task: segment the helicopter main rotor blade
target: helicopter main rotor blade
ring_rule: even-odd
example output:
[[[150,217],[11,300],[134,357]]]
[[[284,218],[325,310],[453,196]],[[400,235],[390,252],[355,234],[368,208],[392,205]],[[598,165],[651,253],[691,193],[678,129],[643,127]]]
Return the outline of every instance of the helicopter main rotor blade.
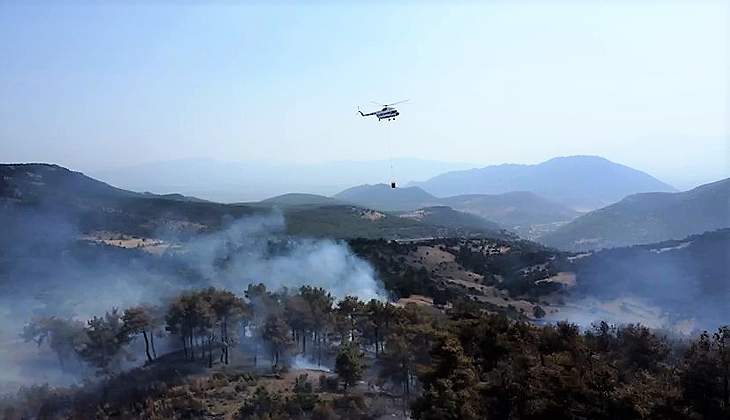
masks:
[[[382,104],[378,102],[373,101],[369,101],[372,103],[380,106],[387,106],[386,104]]]
[[[407,99],[405,100],[400,101],[390,104],[386,105],[388,106],[391,106],[407,102],[411,99]]]

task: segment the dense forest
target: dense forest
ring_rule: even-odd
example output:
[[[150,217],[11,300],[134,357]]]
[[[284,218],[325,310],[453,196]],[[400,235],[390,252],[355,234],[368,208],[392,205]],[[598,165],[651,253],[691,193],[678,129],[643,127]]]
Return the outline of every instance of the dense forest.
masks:
[[[251,285],[242,296],[213,287],[183,292],[161,306],[143,305],[122,309],[113,308],[85,323],[55,317],[37,318],[28,323],[23,333],[25,340],[49,347],[57,356],[60,367],[72,372],[81,366],[94,371],[99,380],[63,389],[44,385],[26,387],[1,401],[3,419],[54,418],[218,418],[259,419],[294,419],[377,418],[394,406],[418,419],[470,419],[493,418],[516,419],[619,419],[726,418],[730,413],[730,327],[723,327],[692,340],[681,340],[638,325],[610,325],[601,321],[585,331],[567,322],[540,326],[487,312],[470,300],[458,300],[446,309],[411,304],[397,305],[377,300],[363,302],[352,295],[337,301],[325,289],[308,287],[272,292],[261,284]],[[309,376],[312,370],[297,375],[290,387],[270,386],[296,369],[301,356],[322,367],[319,378]],[[129,359],[144,360],[144,365],[129,368]]]

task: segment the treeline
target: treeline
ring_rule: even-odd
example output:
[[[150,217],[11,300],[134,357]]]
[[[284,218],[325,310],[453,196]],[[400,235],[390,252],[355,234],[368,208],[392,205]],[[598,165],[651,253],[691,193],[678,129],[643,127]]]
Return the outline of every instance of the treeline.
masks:
[[[417,311],[413,308],[406,309],[375,299],[365,303],[352,295],[338,301],[324,289],[304,286],[294,292],[286,289],[276,292],[269,291],[263,284],[250,284],[242,296],[211,287],[182,293],[160,306],[144,304],[120,310],[115,308],[84,323],[70,319],[47,317],[32,320],[24,329],[22,336],[26,342],[35,342],[38,346],[47,345],[57,355],[61,368],[71,372],[77,370],[79,362],[83,362],[100,376],[108,377],[120,372],[128,361],[135,358],[130,349],[137,336],[144,342],[144,353],[139,355],[152,363],[160,352],[154,341],[164,339],[166,353],[179,353],[182,358],[212,367],[214,363],[229,364],[230,349],[242,344],[253,359],[253,366],[258,365],[261,357],[268,356],[272,365],[285,365],[293,355],[303,354],[320,364],[329,362],[354,345],[359,349],[373,352],[375,358],[396,353],[391,347],[399,342],[392,335],[407,336],[405,329],[411,325],[419,325]]]
[[[419,367],[418,379],[424,390],[412,406],[414,418],[427,420],[496,418],[511,419],[730,419],[729,383],[730,361],[730,327],[722,327],[715,334],[704,333],[694,341],[673,341],[639,325],[612,326],[602,321],[583,333],[576,325],[564,322],[553,325],[538,326],[528,323],[511,321],[500,315],[479,315],[472,312],[460,314],[442,326],[432,338],[428,363]]]
[[[212,288],[182,293],[161,308],[145,305],[107,313],[83,325],[54,318],[33,321],[26,330],[27,339],[47,344],[63,359],[72,356],[87,363],[111,381],[125,375],[117,370],[135,335],[146,343],[144,356],[154,368],[157,354],[152,337],[163,338],[187,365],[227,364],[231,348],[252,358],[267,357],[272,365],[286,365],[294,354],[302,353],[335,369],[339,379],[333,383],[323,377],[319,393],[350,392],[361,378],[380,392],[397,397],[410,407],[412,417],[425,420],[498,418],[503,419],[730,419],[730,326],[692,340],[675,340],[640,325],[614,326],[601,322],[584,331],[567,322],[542,326],[509,319],[503,314],[490,314],[474,303],[461,302],[444,311],[410,305],[402,307],[375,300],[364,302],[351,296],[338,301],[321,288],[303,287],[296,291],[271,292],[262,284],[250,285],[243,296]],[[244,391],[231,397],[244,401],[237,418],[336,418],[331,398],[313,396],[317,391],[303,382],[293,394],[262,390]],[[89,399],[108,412],[136,413],[139,418],[156,406],[153,397],[162,391],[147,382],[125,379],[124,398]],[[49,396],[46,404],[24,397],[51,412],[89,412],[89,408],[73,406],[83,400],[75,397],[63,404]],[[369,419],[367,410],[358,408],[358,418]],[[196,410],[204,410],[204,404],[196,402]]]
[[[210,287],[181,293],[162,305],[143,304],[122,310],[115,308],[84,323],[56,317],[37,318],[26,326],[22,334],[26,341],[49,347],[57,355],[62,369],[78,373],[79,363],[93,369],[100,378],[99,395],[90,384],[75,390],[52,389],[47,386],[22,388],[17,397],[0,403],[0,413],[8,413],[7,418],[36,417],[40,411],[48,418],[83,418],[84,413],[103,411],[144,413],[153,406],[153,396],[167,395],[160,391],[180,382],[178,371],[190,372],[191,366],[209,367],[229,364],[229,353],[238,356],[237,367],[255,368],[265,356],[274,372],[289,368],[293,356],[303,354],[318,364],[326,364],[338,374],[334,383],[328,379],[321,384],[321,389],[330,392],[346,391],[362,379],[366,368],[365,353],[376,360],[378,375],[371,382],[387,383],[399,393],[411,394],[417,381],[416,362],[426,363],[429,331],[433,331],[436,318],[412,305],[405,308],[375,299],[365,302],[352,295],[338,301],[324,289],[305,286],[295,291],[285,290],[272,292],[262,284],[251,284],[242,296]],[[144,357],[146,368],[127,370],[136,338],[145,345],[136,357]],[[261,413],[254,400],[245,407],[252,412]],[[149,377],[153,372],[161,372],[155,377]]]

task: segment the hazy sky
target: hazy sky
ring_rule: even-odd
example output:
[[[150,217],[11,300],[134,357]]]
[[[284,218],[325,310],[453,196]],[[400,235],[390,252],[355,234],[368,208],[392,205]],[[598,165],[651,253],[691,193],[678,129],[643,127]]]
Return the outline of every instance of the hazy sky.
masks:
[[[123,2],[113,6],[91,6],[80,2],[61,5],[0,2],[0,161],[46,161],[86,170],[182,158],[205,157],[231,161],[258,160],[311,163],[339,160],[383,159],[389,157],[388,137],[394,156],[473,162],[484,165],[504,162],[535,163],[557,155],[595,154],[641,169],[674,184],[701,182],[730,176],[730,82],[730,7],[726,1],[646,2],[549,1],[533,2],[471,2],[455,6],[359,2],[344,5],[331,3],[307,6],[290,3],[209,6]],[[394,124],[356,117],[357,106],[372,111],[371,100],[387,102],[411,98]]]

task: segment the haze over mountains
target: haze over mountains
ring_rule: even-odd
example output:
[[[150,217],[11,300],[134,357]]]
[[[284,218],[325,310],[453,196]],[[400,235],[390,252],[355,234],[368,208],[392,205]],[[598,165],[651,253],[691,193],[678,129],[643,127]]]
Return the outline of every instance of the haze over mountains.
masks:
[[[668,316],[676,320],[690,319],[695,323],[695,327],[726,319],[730,316],[730,307],[726,304],[730,296],[730,284],[727,280],[730,267],[730,228],[713,231],[669,241],[583,253],[570,259],[578,279],[574,292],[578,295],[609,300],[626,296],[638,297],[662,309],[662,316]],[[583,318],[595,317],[596,313],[586,313]]]
[[[419,159],[393,159],[393,177],[390,160],[337,162],[318,164],[278,164],[262,162],[223,162],[210,159],[193,159],[149,163],[131,167],[92,171],[88,174],[118,187],[135,191],[149,191],[160,194],[178,193],[220,202],[258,201],[269,197],[291,193],[306,193],[330,196],[355,185],[385,183],[395,180],[402,186],[419,186],[426,192],[439,198],[470,194],[499,194],[518,191],[528,191],[555,203],[580,211],[592,210],[615,202],[630,194],[641,192],[675,192],[674,188],[640,171],[594,156],[570,156],[552,159],[537,165],[505,164],[479,168],[477,164],[444,162]]]
[[[676,193],[643,193],[631,195],[616,203],[601,209],[590,212],[540,238],[541,243],[567,250],[582,250],[614,247],[650,243],[683,238],[689,235],[730,227],[730,178],[701,186],[686,192]]]
[[[208,191],[202,198],[215,196],[242,197],[257,196],[274,188],[282,189],[282,195],[268,198],[259,203],[248,202],[238,206],[236,212],[256,212],[264,208],[283,207],[291,218],[294,212],[304,211],[298,219],[308,225],[302,217],[305,213],[310,220],[320,220],[324,212],[344,223],[346,229],[327,229],[330,234],[347,236],[354,224],[361,224],[365,213],[343,211],[347,205],[383,212],[383,220],[394,223],[383,230],[370,231],[372,223],[356,231],[369,236],[406,228],[403,223],[424,222],[419,227],[437,220],[443,225],[447,212],[456,220],[449,226],[469,229],[478,226],[494,230],[501,228],[513,230],[522,236],[564,249],[580,250],[668,240],[727,226],[723,221],[722,197],[702,208],[697,193],[686,201],[668,199],[674,188],[640,171],[594,156],[573,156],[552,159],[537,165],[507,164],[460,171],[469,165],[410,159],[396,159],[393,165],[401,171],[424,175],[446,171],[414,186],[392,189],[386,184],[363,185],[335,190],[337,184],[364,179],[388,179],[390,161],[338,162],[320,165],[279,166],[260,163],[226,163],[206,159],[164,162],[104,172],[106,179],[117,178],[125,185],[139,185],[141,191],[153,190],[178,194],[164,196],[148,195],[123,191],[130,199],[153,198],[160,203],[163,198],[182,200],[192,203],[196,200],[188,196],[193,190]],[[610,207],[586,215],[566,225],[581,214],[577,209],[592,209],[605,203]],[[406,213],[429,208],[430,217],[410,219]],[[657,210],[666,204],[679,206],[683,211]],[[628,196],[646,191],[652,193],[645,196],[629,197],[615,206],[609,206]],[[209,212],[216,205],[200,206]],[[417,235],[418,228],[405,236]],[[315,192],[326,190],[324,195]],[[217,192],[210,185],[220,188]]]
[[[283,216],[286,232],[296,235],[343,238],[357,237],[394,239],[439,236],[481,236],[507,237],[497,226],[478,217],[457,213],[450,209],[433,209],[416,217],[401,217],[347,204],[325,197],[302,194],[293,194],[260,203],[234,204],[215,203],[177,194],[161,195],[133,192],[117,188],[79,173],[55,165],[41,164],[0,165],[0,220],[8,227],[21,220],[29,221],[36,220],[40,230],[61,223],[80,234],[87,234],[97,231],[111,231],[150,237],[190,235],[216,230],[239,218],[275,214]]]
[[[289,164],[254,161],[244,162],[226,162],[210,159],[186,159],[148,163],[135,166],[92,171],[88,171],[88,175],[124,189],[136,191],[150,191],[156,193],[168,193],[175,192],[220,202],[258,201],[272,196],[293,193],[309,193],[329,196],[351,186],[366,183],[391,182],[391,160],[349,161],[338,161],[319,164]],[[406,181],[428,178],[447,171],[470,168],[477,165],[468,163],[446,162],[421,159],[397,158],[392,160],[396,178]]]
[[[559,204],[551,202],[530,192],[512,192],[494,195],[478,194],[439,198],[427,193],[419,187],[407,187],[394,189],[385,184],[355,186],[336,194],[333,198],[365,207],[386,211],[402,212],[437,206],[447,206],[457,211],[480,217],[500,225],[505,228],[515,230],[522,235],[529,237],[530,229],[538,225],[569,221],[577,217],[580,213]]]
[[[497,194],[515,191],[529,191],[547,199],[579,211],[592,210],[615,202],[630,194],[641,192],[672,192],[676,191],[673,187],[645,173],[597,156],[571,156],[554,158],[536,165],[507,164],[488,166],[483,168],[448,172],[434,177],[424,182],[411,183],[439,197],[468,194]]]
[[[0,165],[0,216],[7,217],[7,221],[37,220],[39,230],[53,230],[48,226],[55,226],[60,222],[81,233],[87,233],[97,230],[120,231],[134,235],[195,234],[203,228],[217,229],[228,219],[264,214],[264,210],[249,206],[220,204],[182,196],[178,194],[166,195],[156,195],[132,192],[114,187],[79,173],[55,165],[41,164]]]
[[[458,210],[479,215],[489,219],[494,220],[503,225],[512,227],[568,221],[577,217],[580,213],[572,209],[546,199],[528,191],[516,191],[499,194],[491,195],[484,194],[462,195],[444,198],[440,201]]]
[[[175,230],[194,219],[206,225],[214,225],[224,213],[234,217],[261,213],[276,208],[282,208],[288,220],[297,221],[290,228],[300,234],[326,232],[325,235],[347,237],[361,235],[365,237],[413,237],[439,235],[452,228],[468,236],[474,231],[497,232],[501,229],[511,230],[528,239],[536,239],[550,246],[574,251],[640,244],[674,239],[730,226],[730,183],[725,180],[681,193],[656,192],[632,194],[609,206],[582,215],[572,208],[534,192],[538,190],[571,203],[596,203],[605,201],[622,191],[639,191],[655,186],[659,191],[673,188],[644,173],[597,157],[576,156],[553,159],[539,165],[503,165],[440,175],[421,185],[440,185],[442,179],[470,175],[470,179],[493,179],[488,188],[506,188],[509,184],[528,187],[523,191],[513,191],[497,194],[468,194],[438,197],[417,186],[393,188],[386,184],[362,185],[345,189],[332,196],[292,192],[261,201],[228,206],[180,194],[157,195],[123,190],[53,165],[3,165],[4,177],[14,181],[13,191],[6,179],[1,186],[6,197],[16,197],[16,192],[21,193],[23,202],[33,201],[60,204],[88,227],[106,225],[111,218],[121,225],[133,225],[148,232],[171,225],[169,219],[177,220]],[[467,190],[470,182],[454,180],[452,190]],[[121,206],[120,214],[114,216],[96,210]],[[509,172],[516,175],[513,183],[505,182]],[[215,162],[197,162],[218,167]],[[143,176],[148,168],[134,176]],[[172,201],[184,202],[176,206]]]

